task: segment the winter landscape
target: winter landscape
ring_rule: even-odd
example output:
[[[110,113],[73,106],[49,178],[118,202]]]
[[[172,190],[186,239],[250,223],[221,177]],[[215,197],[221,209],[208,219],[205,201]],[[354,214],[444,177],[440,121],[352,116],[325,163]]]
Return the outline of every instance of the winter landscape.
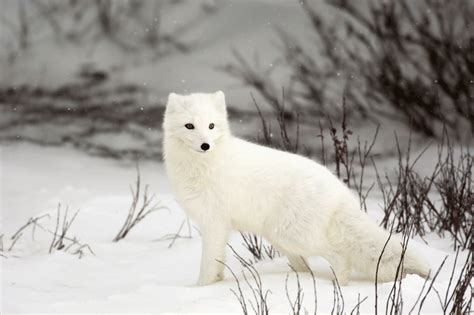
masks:
[[[212,1],[54,0],[0,0],[0,214],[1,314],[32,313],[168,313],[323,314],[471,314],[473,289],[472,234],[474,195],[472,190],[474,109],[474,4],[461,0],[449,2],[431,0],[390,2],[247,0]],[[403,245],[412,247],[431,264],[429,279],[414,275],[403,276],[403,258],[395,282],[375,283],[354,272],[348,285],[340,286],[328,262],[320,257],[310,257],[311,273],[294,272],[285,258],[264,239],[247,233],[233,232],[227,246],[224,280],[207,286],[197,286],[201,251],[201,231],[177,203],[162,161],[163,115],[169,93],[214,92],[220,90],[225,92],[232,133],[251,141],[306,156],[325,165],[359,196],[362,210],[387,230],[402,236]]]

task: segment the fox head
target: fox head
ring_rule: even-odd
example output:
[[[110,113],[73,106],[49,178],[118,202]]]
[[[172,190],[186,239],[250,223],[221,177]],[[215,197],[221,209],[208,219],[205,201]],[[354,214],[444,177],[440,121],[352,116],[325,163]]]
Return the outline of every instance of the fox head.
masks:
[[[165,141],[169,140],[173,140],[178,142],[193,152],[204,153],[212,152],[223,138],[229,135],[229,130],[226,110],[225,95],[221,90],[215,93],[198,93],[186,95],[181,95],[173,93],[169,95],[164,118],[163,126],[165,134]]]

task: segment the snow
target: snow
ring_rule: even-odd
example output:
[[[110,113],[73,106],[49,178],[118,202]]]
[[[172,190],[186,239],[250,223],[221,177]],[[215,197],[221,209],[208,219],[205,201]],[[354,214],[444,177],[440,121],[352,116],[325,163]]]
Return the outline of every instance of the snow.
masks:
[[[152,213],[136,226],[126,238],[116,243],[111,241],[125,219],[131,200],[129,185],[135,181],[135,165],[83,155],[67,148],[46,148],[23,144],[1,146],[1,224],[5,249],[11,244],[10,236],[31,217],[49,213],[52,217],[42,219],[41,224],[47,228],[54,229],[56,209],[58,202],[72,210],[80,209],[77,219],[73,224],[69,235],[77,237],[80,242],[89,244],[95,255],[86,252],[82,258],[63,251],[48,252],[51,235],[37,228],[33,240],[31,230],[27,230],[11,251],[2,252],[9,258],[0,258],[2,275],[2,292],[1,307],[2,313],[85,313],[100,312],[115,313],[132,312],[211,313],[241,313],[240,305],[230,289],[237,290],[237,284],[228,270],[224,281],[205,287],[194,286],[199,271],[200,239],[197,229],[182,228],[180,235],[192,238],[177,238],[170,248],[171,240],[165,236],[177,233],[186,216],[174,200],[169,188],[162,163],[144,162],[139,165],[143,184],[150,184],[150,189],[168,209]],[[268,301],[271,313],[289,313],[290,306],[285,293],[285,278],[290,270],[284,257],[277,257],[273,261],[265,260],[254,264],[261,276],[264,290],[270,290]],[[428,246],[419,239],[411,242],[436,269],[444,258],[449,256],[434,286],[441,294],[446,290],[454,260],[449,240],[430,235],[426,238]],[[328,313],[332,310],[333,296],[332,275],[328,264],[321,258],[313,257],[310,262],[316,276],[318,313]],[[350,312],[359,299],[367,298],[361,305],[361,313],[372,313],[374,309],[374,284],[362,279],[356,273],[355,280],[342,289],[346,311]],[[415,302],[424,282],[419,276],[409,275],[403,281],[404,311],[408,311]],[[304,307],[310,312],[314,309],[312,280],[309,274],[299,274],[304,294]],[[251,293],[241,273],[243,268],[228,249],[227,263],[239,278],[245,295],[250,299]],[[438,313],[441,307],[433,290],[425,301],[423,313]],[[384,310],[392,283],[379,284],[379,308]],[[240,235],[235,233],[229,242],[243,257],[250,257],[241,245]],[[382,202],[376,197],[368,200],[370,215],[376,219],[380,219],[380,211],[375,207]],[[288,285],[292,300],[296,295],[295,274],[290,274]],[[463,252],[458,260],[458,270],[467,254]]]
[[[237,283],[227,269],[224,281],[205,287],[195,287],[199,269],[201,244],[198,229],[184,226],[180,233],[183,238],[171,239],[186,219],[186,215],[174,200],[161,161],[140,161],[142,184],[148,184],[158,200],[168,208],[152,213],[136,226],[125,239],[118,242],[112,241],[125,219],[131,202],[130,186],[136,181],[135,163],[88,156],[69,147],[45,147],[22,143],[0,144],[0,233],[3,237],[4,257],[0,256],[1,288],[0,313],[123,313],[127,312],[212,313],[242,313],[239,303],[231,291],[237,289]],[[273,67],[279,54],[278,42],[274,27],[279,26],[301,39],[305,39],[309,22],[305,17],[297,1],[248,0],[219,2],[206,0],[189,3],[177,2],[176,7],[163,15],[163,28],[168,31],[181,26],[203,6],[214,12],[182,34],[181,39],[193,46],[189,53],[174,52],[162,58],[154,58],[150,51],[128,54],[104,39],[85,40],[81,45],[56,40],[46,27],[35,22],[31,49],[18,54],[14,63],[0,59],[0,86],[28,85],[54,88],[75,82],[79,70],[89,65],[108,72],[111,86],[129,83],[145,87],[151,93],[141,106],[151,103],[163,103],[169,91],[182,92],[225,90],[229,106],[254,111],[248,89],[217,68],[233,61],[232,49],[237,49],[248,61],[258,60],[262,69]],[[49,214],[39,222],[47,229],[54,229],[57,207],[60,202],[63,211],[67,205],[71,214],[80,210],[68,234],[91,247],[95,255],[86,251],[82,258],[65,251],[48,252],[52,236],[38,227],[33,235],[30,226],[10,251],[11,237],[29,218]],[[271,313],[289,313],[290,307],[285,291],[285,279],[290,270],[284,256],[254,264],[261,276],[264,290],[271,290],[268,300]],[[451,242],[431,234],[424,237],[428,244],[418,238],[411,242],[436,270],[446,256],[447,260],[434,286],[444,296],[455,260]],[[393,122],[382,121],[383,127],[373,152],[380,172],[389,171],[397,165],[393,134],[395,130],[405,150],[409,133],[404,125]],[[316,277],[319,314],[330,313],[333,305],[332,273],[324,259],[314,257],[310,261]],[[361,299],[368,298],[361,305],[361,313],[374,313],[374,284],[355,275],[355,280],[342,289],[347,314]],[[408,276],[403,281],[404,314],[411,309],[425,281],[416,276]],[[98,135],[95,141],[121,148],[147,145],[124,134]],[[230,123],[237,135],[254,138],[259,124],[258,117],[250,116]],[[65,133],[81,126],[49,126],[45,124],[38,128],[19,126],[23,134],[35,134],[42,139],[52,136],[59,127]],[[299,274],[304,293],[304,307],[311,313],[314,309],[312,280],[309,274]],[[242,275],[243,268],[228,248],[227,263],[239,278],[245,296],[250,299],[252,295]],[[380,222],[382,198],[375,188],[367,200],[369,215]],[[313,147],[319,143],[317,127],[303,125],[301,129],[301,142]],[[437,152],[434,145],[417,164],[419,172],[429,171],[437,160]],[[371,139],[376,126],[370,122],[362,122],[362,126],[349,124],[362,141]],[[432,290],[424,303],[423,314],[440,313],[440,303]],[[3,0],[0,19],[15,17],[17,0]],[[383,314],[392,283],[378,285],[379,308]],[[250,257],[242,245],[240,235],[235,233],[229,242],[243,257]],[[16,36],[1,29],[0,42],[6,53]],[[280,68],[272,76],[276,86],[284,86],[289,77]],[[414,157],[426,143],[426,139],[413,135]],[[289,283],[290,297],[294,299],[296,292],[295,276],[290,272]],[[365,185],[370,185],[376,178],[370,166],[366,171]],[[457,263],[456,277],[467,253],[462,251]],[[161,134],[157,131],[152,138],[158,144]],[[351,139],[352,146],[357,139],[355,134]],[[313,42],[305,41],[307,45],[314,48]],[[278,133],[277,124],[271,130]]]

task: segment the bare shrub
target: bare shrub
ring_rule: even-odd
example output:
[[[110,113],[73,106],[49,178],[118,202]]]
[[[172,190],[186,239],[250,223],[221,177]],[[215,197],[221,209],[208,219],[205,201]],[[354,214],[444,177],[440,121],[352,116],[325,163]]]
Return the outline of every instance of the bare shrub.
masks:
[[[240,80],[244,83],[256,89],[259,93],[274,110],[275,112],[279,112],[280,108],[278,97],[278,89],[274,87],[271,83],[270,75],[273,68],[270,68],[266,70],[261,70],[259,61],[255,59],[253,65],[248,62],[237,50],[233,50],[233,54],[236,64],[229,63],[229,64],[219,67],[220,70]],[[292,103],[289,108],[295,109]]]
[[[158,57],[174,51],[187,52],[190,44],[182,42],[179,37],[197,25],[207,16],[214,12],[202,10],[198,12],[175,30],[164,30],[163,25],[163,7],[176,5],[171,1],[122,1],[98,0],[90,2],[68,2],[62,3],[47,1],[36,1],[32,4],[39,13],[37,19],[45,22],[51,28],[58,39],[70,41],[79,44],[85,41],[103,36],[122,50],[130,52],[138,52],[144,49],[153,49]],[[74,28],[69,26],[66,20],[75,20]]]
[[[465,151],[461,146],[461,155],[457,158],[452,145],[445,132],[444,140],[438,147],[438,161],[428,176],[422,178],[414,169],[415,165],[428,148],[428,144],[413,161],[410,160],[411,148],[411,136],[406,154],[402,153],[396,136],[398,155],[398,167],[395,172],[396,182],[391,181],[387,173],[383,182],[374,162],[374,167],[377,174],[377,180],[384,202],[384,217],[381,224],[387,229],[389,222],[395,222],[394,230],[400,232],[413,223],[415,233],[421,236],[425,235],[428,231],[435,232],[443,238],[447,233],[454,240],[453,247],[461,246],[464,250],[472,245],[472,231],[474,214],[472,184],[472,174],[473,160],[469,150]],[[436,201],[436,195],[440,196],[441,202]],[[445,153],[443,147],[447,148]]]
[[[349,152],[348,144],[348,140],[352,132],[347,126],[346,105],[346,100],[343,96],[342,109],[343,107],[342,114],[341,126],[342,138],[337,135],[337,130],[333,124],[332,119],[328,116],[329,124],[329,129],[334,150],[334,160],[336,168],[336,175],[341,178],[344,183],[350,187],[350,181],[352,177],[352,169],[355,152]],[[344,176],[343,174],[341,168],[344,168]]]
[[[65,241],[66,235],[76,217],[79,212],[79,210],[75,212],[70,220],[68,222],[68,212],[69,208],[67,206],[61,220],[61,208],[58,204],[57,212],[55,230],[53,234],[53,238],[50,245],[49,249],[49,253],[51,253],[55,250],[61,250],[65,248]]]
[[[43,219],[51,217],[47,214],[31,218],[23,225],[10,237],[11,241],[8,251],[11,251],[27,229],[31,229],[32,240],[34,240],[36,228],[38,228],[47,233],[51,234],[53,237],[49,246],[48,253],[50,254],[57,250],[61,250],[70,254],[77,255],[80,259],[87,253],[94,254],[93,250],[88,244],[80,242],[75,236],[70,236],[69,231],[80,210],[76,211],[69,219],[69,210],[68,206],[63,212],[61,205],[58,204],[55,221],[54,231],[47,228],[40,222]]]
[[[287,275],[285,281],[285,288],[287,299],[291,307],[291,311],[294,315],[299,314],[309,314],[309,311],[305,308],[303,308],[304,292],[303,288],[301,285],[299,275],[297,271],[290,265],[289,266],[295,275],[296,285],[296,295],[293,302],[293,300],[290,295],[288,287],[289,273]],[[317,294],[316,279],[314,273],[304,259],[304,262],[308,270],[312,280],[313,294],[314,298],[313,303],[314,301],[314,310],[313,314],[315,315],[317,314],[318,300]]]
[[[292,299],[289,292],[288,285],[289,273],[287,273],[285,280],[285,288],[287,299],[291,307],[291,313],[295,315],[299,315],[302,310],[303,305],[304,295],[303,289],[300,282],[298,273],[294,270],[293,270],[295,274],[296,286],[296,295],[294,301]]]
[[[431,278],[426,278],[424,283],[414,304],[410,310],[409,313],[410,314],[414,311],[419,301],[420,303],[418,309],[418,311],[419,315],[423,307],[425,301],[428,295],[431,291],[431,290],[435,290],[434,288],[434,284],[448,257],[449,256],[446,256],[441,263],[437,270]],[[425,288],[428,281],[430,282],[427,288],[426,292],[425,293]],[[453,267],[454,271],[455,267]]]
[[[55,250],[64,250],[65,252],[69,252],[82,258],[86,250],[93,255],[94,253],[89,245],[80,243],[75,236],[73,237],[68,236],[68,232],[79,212],[79,210],[74,213],[71,218],[68,218],[69,209],[68,206],[62,214],[61,209],[61,205],[58,205],[57,212],[55,230],[52,234],[53,236],[49,249],[49,253],[51,253]],[[39,224],[36,221],[35,225]],[[38,226],[42,227],[41,225]]]
[[[438,152],[438,167],[439,171],[434,182],[436,192],[440,195],[442,204],[439,210],[434,210],[431,204],[431,210],[437,214],[436,219],[431,228],[441,234],[448,232],[454,240],[454,249],[459,245],[463,248],[472,248],[473,236],[474,204],[474,194],[472,188],[472,182],[473,158],[469,150],[461,147],[460,157],[456,157],[452,144],[445,133],[445,140],[439,147]],[[443,143],[446,143],[446,153],[443,152]]]
[[[474,288],[472,284],[472,280],[474,275],[474,267],[472,259],[472,250],[470,250],[462,267],[459,275],[457,279],[454,283],[454,287],[450,294],[449,292],[454,280],[455,267],[453,268],[444,299],[442,300],[439,294],[438,295],[444,313],[455,314],[468,314],[472,313],[472,305],[473,301],[472,298],[474,294]],[[460,249],[458,248],[455,259],[454,266],[456,265]]]
[[[148,185],[146,185],[144,190],[142,194],[140,171],[137,165],[137,176],[135,184],[135,188],[130,187],[132,196],[132,201],[125,221],[121,228],[112,241],[117,242],[126,237],[131,230],[150,213],[164,209],[167,207],[161,205],[160,202],[155,202],[155,194],[149,197],[148,192]],[[139,205],[141,198],[142,200],[141,205]]]
[[[360,298],[360,294],[358,294],[358,301],[357,303],[351,311],[350,313],[351,315],[353,314],[360,315],[360,308],[361,304],[367,300],[368,296],[364,297],[361,301]]]
[[[279,130],[279,135],[277,138],[272,132],[272,125],[264,115],[252,94],[253,103],[259,116],[262,128],[262,135],[258,134],[257,137],[257,141],[271,147],[281,149],[288,152],[297,153],[299,148],[299,129],[300,131],[299,113],[287,112],[285,108],[285,94],[282,89],[282,101],[275,99],[276,104],[274,106],[278,109],[273,112],[274,117],[278,124]],[[294,137],[289,135],[290,125],[291,121],[290,116],[296,116],[296,128]]]
[[[192,229],[190,221],[188,217],[184,220],[183,220],[178,229],[176,233],[167,234],[161,237],[158,241],[170,241],[169,245],[168,243],[168,249],[172,248],[175,243],[177,239],[191,239],[192,237]],[[187,231],[186,235],[181,233],[181,232],[186,225]]]
[[[34,240],[34,234],[36,225],[38,221],[44,218],[49,218],[49,214],[45,214],[37,217],[31,218],[12,235],[10,239],[12,240],[12,241],[7,251],[11,251],[17,242],[23,235],[24,230],[28,228],[29,226],[33,226],[32,233],[32,237]],[[2,250],[3,248],[3,241],[2,243]]]
[[[402,232],[401,251],[400,259],[398,263],[394,281],[387,297],[385,305],[385,314],[402,314],[405,306],[402,294],[402,280],[406,274],[404,270],[404,260],[406,251],[411,237],[415,231],[414,226],[410,221]],[[422,287],[417,296],[415,302],[410,309],[408,314],[412,314],[418,304],[418,314],[421,314],[425,301],[428,295],[434,288],[434,284],[448,257],[446,256],[436,271],[437,272],[431,273],[425,280]],[[392,237],[395,220],[391,222],[391,227],[389,235],[378,258],[374,283],[375,291],[375,296],[374,313],[378,315],[378,274],[380,265],[382,262],[382,258],[388,243]],[[454,272],[456,268],[456,263],[454,263],[452,272]]]
[[[394,222],[394,228],[395,232],[402,232],[412,224],[416,234],[423,236],[426,232],[427,226],[432,219],[432,213],[425,211],[425,205],[430,202],[428,195],[437,172],[436,169],[431,177],[423,179],[418,175],[414,169],[415,164],[428,148],[428,146],[417,156],[413,162],[410,160],[411,146],[411,136],[409,141],[406,155],[403,154],[398,141],[398,137],[395,135],[398,153],[398,167],[395,174],[396,178],[394,184],[390,179],[389,175],[385,173],[385,180],[387,187],[382,181],[374,162],[374,167],[377,174],[377,179],[384,203],[384,216],[381,223],[384,228],[388,228],[390,222]]]
[[[0,115],[4,118],[0,122],[0,141],[6,143],[21,141],[43,146],[62,146],[67,145],[91,155],[101,156],[107,158],[132,160],[143,159],[158,159],[162,157],[156,138],[157,122],[161,122],[163,116],[164,108],[154,101],[149,102],[142,100],[150,95],[143,86],[129,84],[109,85],[109,74],[91,65],[82,68],[80,74],[81,80],[71,83],[66,83],[59,87],[50,88],[36,87],[25,85],[13,87],[0,87]],[[133,145],[115,145],[113,140],[107,143],[96,140],[105,137],[114,137],[124,135],[133,139]],[[34,130],[48,128],[48,136]],[[64,126],[74,126],[74,128],[64,128]]]
[[[304,291],[301,285],[299,274],[289,265],[295,275],[296,293],[294,298],[291,297],[288,287],[289,273],[286,275],[285,282],[285,288],[286,296],[291,308],[291,314],[297,315],[298,314],[309,314],[308,310],[303,307],[304,295]],[[345,306],[344,297],[336,275],[333,269],[331,268],[334,278],[332,281],[333,289],[333,302],[332,307],[331,314],[345,314]],[[307,266],[312,279],[314,299],[314,314],[317,314],[317,308],[318,304],[316,284],[316,280],[313,272],[309,266]],[[360,306],[367,298],[367,297],[360,301],[360,295],[359,300],[351,312],[351,314],[355,311],[359,310]]]
[[[471,283],[473,278],[474,272],[472,257],[472,251],[468,252],[464,263],[461,268],[457,280],[454,279],[454,273],[459,270],[456,266],[459,256],[460,248],[457,248],[454,259],[453,267],[451,270],[449,281],[443,298],[440,293],[434,286],[436,280],[448,257],[446,256],[430,280],[426,291],[424,290],[428,280],[427,278],[419,294],[415,303],[408,314],[412,314],[418,304],[418,314],[422,314],[423,306],[428,295],[431,291],[435,291],[442,310],[442,314],[468,314],[472,312],[472,297],[474,293],[474,288]]]
[[[364,141],[364,145],[362,147],[359,135],[357,138],[357,154],[359,165],[358,169],[360,173],[357,177],[356,172],[352,172],[353,180],[354,187],[358,194],[360,199],[361,207],[367,212],[366,200],[370,192],[375,185],[375,181],[370,185],[366,191],[364,188],[365,168],[368,162],[371,157],[372,150],[376,141],[379,131],[380,125],[377,125],[375,132],[370,144],[366,141]]]
[[[267,258],[272,260],[279,255],[278,251],[270,244],[264,244],[262,237],[249,233],[245,233],[241,232],[240,234],[243,240],[243,244],[248,251],[252,254],[253,258],[253,262],[256,262]]]
[[[343,90],[352,105],[350,114],[377,119],[380,115],[406,122],[409,126],[430,136],[440,136],[438,131],[445,124],[459,136],[469,130],[474,134],[474,120],[472,79],[474,74],[474,34],[471,22],[474,18],[474,6],[465,0],[443,1],[424,0],[414,3],[408,0],[385,2],[367,0],[357,4],[348,0],[324,1],[317,9],[304,0],[301,4],[311,23],[314,40],[300,41],[286,31],[279,29],[283,57],[291,73],[286,91],[289,107],[304,113],[306,118],[323,117],[329,114],[338,117],[342,114],[337,99]],[[235,63],[223,67],[224,71],[258,91],[270,106],[275,107],[275,88],[271,78],[272,70],[261,70],[257,62],[251,64],[236,52]]]
[[[332,280],[333,290],[333,303],[331,313],[332,314],[342,315],[346,313],[344,313],[345,306],[344,297],[338,280],[336,275],[334,271],[331,266],[331,270],[333,274],[334,278],[334,280]]]
[[[237,299],[242,309],[243,314],[249,314],[251,309],[255,315],[269,315],[269,309],[267,299],[270,292],[269,290],[265,290],[259,273],[254,266],[243,258],[234,250],[232,246],[228,245],[233,252],[235,258],[241,263],[244,268],[242,271],[242,275],[246,284],[251,291],[251,298],[247,297],[243,294],[241,283],[237,276],[229,266],[223,262],[219,261],[221,263],[230,271],[237,284],[237,292],[231,288],[231,291]]]
[[[105,0],[83,1],[60,1],[38,0],[36,1],[18,1],[18,5],[10,9],[6,5],[6,13],[0,19],[0,26],[6,30],[2,45],[6,48],[4,53],[1,57],[6,57],[9,62],[14,62],[19,54],[33,46],[38,38],[37,34],[51,31],[57,43],[67,43],[82,46],[86,44],[94,45],[105,40],[125,53],[144,54],[152,59],[165,57],[177,52],[186,53],[195,43],[182,39],[198,25],[205,21],[218,10],[218,6],[206,7],[202,6],[177,25],[169,26],[163,16],[166,10],[172,10],[181,4],[177,1],[156,1],[152,0],[136,1],[119,1]]]
[[[2,47],[0,58],[3,57],[10,63],[15,61],[19,54],[29,49],[31,42],[31,37],[32,33],[31,30],[34,25],[31,25],[32,14],[26,9],[26,3],[22,1],[18,1],[12,10],[10,19],[4,16],[0,16],[0,25],[2,32],[2,38],[0,38]]]
[[[402,280],[405,276],[404,265],[404,261],[405,255],[411,235],[413,230],[413,226],[409,224],[404,231],[401,246],[402,244],[402,248],[399,263],[398,263],[393,284],[386,301],[385,314],[401,314],[403,309]],[[379,257],[378,264],[382,261]],[[383,250],[380,255],[383,256]]]
[[[187,51],[187,45],[179,41],[176,37],[171,34],[165,34],[161,27],[161,13],[163,2],[150,1],[130,2],[119,3],[111,0],[100,0],[95,2],[96,22],[101,32],[114,43],[119,47],[127,51],[133,52],[143,48],[166,49],[172,48],[179,51]],[[134,36],[124,36],[129,32],[133,32]],[[123,21],[128,21],[128,26],[125,22]]]

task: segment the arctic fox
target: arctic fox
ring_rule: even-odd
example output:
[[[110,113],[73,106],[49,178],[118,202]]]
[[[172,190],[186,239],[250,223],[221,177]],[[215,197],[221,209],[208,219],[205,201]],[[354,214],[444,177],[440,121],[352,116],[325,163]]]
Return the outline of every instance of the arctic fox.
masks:
[[[224,265],[218,261],[224,261],[226,243],[230,232],[234,230],[249,232],[265,237],[278,251],[287,256],[292,267],[298,271],[308,271],[307,257],[320,256],[329,261],[340,284],[345,285],[349,282],[352,269],[361,272],[371,279],[375,278],[377,262],[389,235],[360,210],[359,201],[349,188],[325,167],[308,158],[251,143],[232,136],[227,119],[225,97],[222,91],[209,94],[199,93],[187,95],[170,94],[168,100],[164,118],[164,156],[167,173],[178,202],[186,212],[199,226],[202,237],[202,254],[198,285],[206,285],[223,279]],[[378,270],[378,281],[389,281],[394,279],[402,251],[400,238],[394,235],[386,245]],[[429,273],[429,265],[409,247],[404,256],[404,273],[414,273],[426,278]]]

